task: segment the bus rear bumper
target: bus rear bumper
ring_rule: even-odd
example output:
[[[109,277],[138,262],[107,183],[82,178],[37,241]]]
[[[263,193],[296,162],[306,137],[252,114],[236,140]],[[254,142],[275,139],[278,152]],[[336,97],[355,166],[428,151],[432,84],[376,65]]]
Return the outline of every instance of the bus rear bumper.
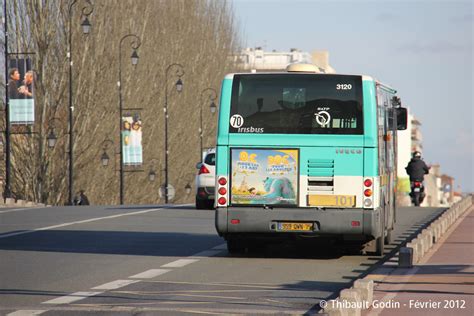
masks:
[[[320,235],[355,235],[364,236],[370,238],[376,238],[381,235],[380,218],[382,213],[380,209],[371,210],[363,209],[324,209],[324,210],[309,208],[300,209],[292,208],[282,208],[268,209],[253,207],[229,207],[229,208],[216,208],[215,226],[219,235],[224,236],[238,234],[279,234],[283,233],[287,234],[290,232],[279,230],[279,223],[287,222],[298,223],[313,223],[313,230],[304,232],[298,231],[289,233]]]

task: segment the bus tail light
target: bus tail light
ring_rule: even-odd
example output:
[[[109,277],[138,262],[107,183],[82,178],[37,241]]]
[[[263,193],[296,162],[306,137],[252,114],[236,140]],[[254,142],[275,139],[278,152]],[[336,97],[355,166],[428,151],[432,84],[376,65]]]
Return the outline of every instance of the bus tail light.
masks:
[[[374,179],[372,178],[364,178],[363,185],[363,196],[364,194],[363,207],[366,208],[370,208],[370,209],[374,207],[374,201],[373,203],[374,195]]]
[[[217,203],[216,207],[226,207],[228,203],[228,189],[227,184],[228,186],[228,181],[226,177],[222,176],[218,176],[217,179],[218,179],[216,184],[217,198],[216,196]]]
[[[366,198],[364,201],[364,207],[367,208],[371,208],[373,204],[372,200],[370,198]]]

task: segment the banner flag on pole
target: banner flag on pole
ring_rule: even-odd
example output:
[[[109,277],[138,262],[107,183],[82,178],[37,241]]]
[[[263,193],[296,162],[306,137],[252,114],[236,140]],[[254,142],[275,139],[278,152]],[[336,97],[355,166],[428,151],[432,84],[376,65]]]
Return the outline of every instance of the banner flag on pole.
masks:
[[[30,58],[14,58],[9,59],[8,80],[9,113],[9,120],[11,125],[33,125],[35,121],[34,94],[34,73],[32,70]]]
[[[132,116],[134,117],[128,116],[122,117],[122,137],[123,141],[122,145],[123,157],[123,161],[124,165],[134,166],[138,166],[143,163],[142,150],[142,122],[138,116],[138,115]]]

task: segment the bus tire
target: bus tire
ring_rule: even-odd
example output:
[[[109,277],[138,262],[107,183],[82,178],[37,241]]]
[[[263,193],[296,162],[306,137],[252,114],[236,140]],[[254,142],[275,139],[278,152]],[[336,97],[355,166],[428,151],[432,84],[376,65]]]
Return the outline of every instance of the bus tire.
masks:
[[[385,237],[383,236],[381,236],[376,239],[376,248],[375,255],[378,256],[382,257],[384,253],[384,245]]]
[[[385,234],[386,230],[385,225],[385,221],[384,216],[380,216],[382,217],[381,222],[381,233],[379,237],[375,240],[376,245],[375,246],[375,255],[381,257],[383,257],[384,252],[385,240]]]
[[[386,235],[385,238],[385,245],[389,245],[391,244],[393,240],[393,236],[392,235],[393,229],[387,229]]]

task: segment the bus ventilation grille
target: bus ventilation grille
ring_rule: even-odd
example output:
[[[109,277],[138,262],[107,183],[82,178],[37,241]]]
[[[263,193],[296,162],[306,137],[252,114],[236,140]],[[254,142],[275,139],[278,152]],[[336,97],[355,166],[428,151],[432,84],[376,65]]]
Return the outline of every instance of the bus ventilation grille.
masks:
[[[324,159],[309,159],[307,164],[308,184],[308,194],[314,194],[318,193],[329,194],[334,194],[334,160]]]

